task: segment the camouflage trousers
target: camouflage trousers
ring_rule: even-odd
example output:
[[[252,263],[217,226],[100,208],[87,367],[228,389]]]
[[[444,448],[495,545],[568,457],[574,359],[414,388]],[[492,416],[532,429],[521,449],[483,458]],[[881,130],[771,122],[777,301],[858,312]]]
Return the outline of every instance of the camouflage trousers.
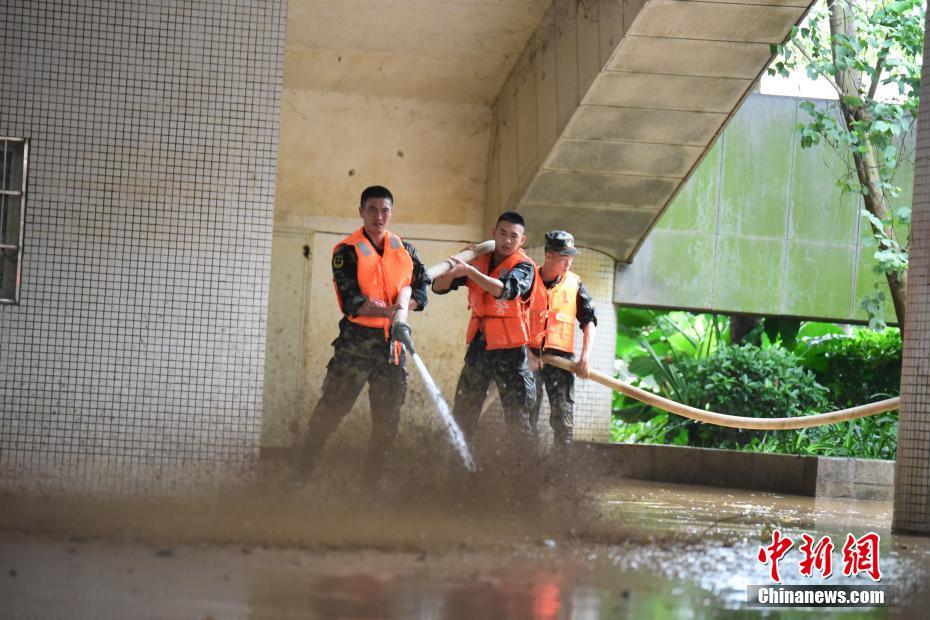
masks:
[[[496,384],[500,395],[506,425],[511,436],[530,436],[529,414],[536,399],[535,383],[532,372],[528,369],[526,347],[488,351],[483,337],[480,333],[470,344],[465,357],[465,363],[457,384],[453,410],[453,415],[460,426],[466,439],[471,443],[476,431],[481,411],[492,381]]]
[[[562,445],[571,444],[573,437],[574,392],[575,377],[573,373],[553,366],[544,365],[542,369],[535,373],[537,396],[535,404],[530,414],[530,424],[535,434],[537,427],[544,391],[548,396],[550,407],[549,425],[553,431],[555,445]]]
[[[363,481],[374,484],[380,477],[388,455],[395,441],[398,429],[401,409],[406,397],[407,375],[403,362],[399,366],[388,363],[388,345],[380,329],[352,327],[344,330],[333,344],[336,352],[328,364],[321,395],[308,424],[298,458],[298,467],[304,478],[310,474],[324,445],[354,404],[364,385],[368,383],[372,426],[363,471]]]

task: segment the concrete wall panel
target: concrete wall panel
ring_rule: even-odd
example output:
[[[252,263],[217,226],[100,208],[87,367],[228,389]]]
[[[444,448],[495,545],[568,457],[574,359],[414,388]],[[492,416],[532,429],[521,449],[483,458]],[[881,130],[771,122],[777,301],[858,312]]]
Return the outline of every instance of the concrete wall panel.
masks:
[[[318,218],[349,218],[354,224],[360,191],[369,184],[387,185],[396,196],[395,222],[445,227],[461,239],[461,229],[483,225],[484,202],[487,189],[487,163],[491,113],[483,106],[382,98],[369,98],[357,95],[285,90],[281,114],[282,129],[275,216],[277,224],[309,230],[319,229]],[[515,150],[515,143],[509,141],[506,146]]]
[[[873,273],[875,248],[865,243],[870,234],[860,215],[861,197],[842,193],[835,181],[844,171],[846,162],[828,147],[801,149],[795,126],[799,114],[798,99],[752,95],[662,216],[631,265],[617,267],[617,302],[628,304],[819,318],[841,321],[866,321],[868,317],[859,302],[876,287],[887,292],[884,276]],[[911,163],[907,160],[900,169],[906,181]],[[894,321],[893,308],[888,304],[885,321]]]
[[[577,140],[573,139],[563,139],[553,151],[550,159],[546,164],[547,169],[558,170],[593,171],[620,174],[634,174],[683,178],[703,152],[700,147],[684,147],[645,143]]]
[[[582,101],[602,67],[600,42],[599,37],[599,4],[598,0],[591,2],[578,2],[576,16],[578,57],[578,99]]]
[[[556,71],[558,86],[558,126],[560,131],[564,128],[575,111],[580,100],[578,68],[579,66],[577,28],[577,0],[554,0],[553,7],[555,17],[557,66]]]
[[[576,138],[636,141],[667,144],[704,146],[712,139],[726,115],[718,113],[654,110],[647,109],[606,107],[585,105],[583,113],[573,119],[565,131],[565,138]]]
[[[801,18],[807,8],[801,7],[786,7],[707,2],[683,2],[679,0],[650,0],[629,30],[631,34],[642,36],[743,42],[782,43],[789,34],[791,26]]]
[[[604,67],[621,41],[625,31],[623,17],[623,0],[598,0],[598,15],[600,58],[599,68]]]
[[[555,12],[551,9],[544,18],[537,32],[535,46],[536,56],[534,64],[536,77],[537,113],[537,161],[541,161],[548,155],[560,132],[558,113],[558,98]]]
[[[524,54],[525,59],[517,64],[520,73],[515,73],[516,88],[515,93],[517,144],[518,174],[518,184],[521,188],[529,181],[537,166],[538,156],[538,139],[537,88],[535,64],[537,58],[535,46],[529,46]]]
[[[502,205],[508,205],[517,191],[519,180],[519,165],[518,161],[516,100],[513,93],[507,91],[498,101],[499,124],[498,128],[500,144],[500,152],[499,156],[501,197]]]
[[[733,77],[747,79],[756,79],[758,72],[757,67],[766,63],[770,55],[769,45],[760,43],[740,43],[728,41],[714,41],[632,36],[624,39],[611,61],[607,64],[606,69],[616,71],[714,77]],[[746,62],[747,58],[751,59],[751,63]]]

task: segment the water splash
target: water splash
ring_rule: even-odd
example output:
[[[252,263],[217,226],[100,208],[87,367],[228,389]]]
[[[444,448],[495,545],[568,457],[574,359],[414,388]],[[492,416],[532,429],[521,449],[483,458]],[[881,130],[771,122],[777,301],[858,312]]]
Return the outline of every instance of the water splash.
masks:
[[[413,353],[412,357],[429,394],[433,401],[445,425],[451,442],[461,457],[466,468],[471,472],[476,471],[476,465],[470,452],[462,431],[452,416],[449,406],[418,353]]]

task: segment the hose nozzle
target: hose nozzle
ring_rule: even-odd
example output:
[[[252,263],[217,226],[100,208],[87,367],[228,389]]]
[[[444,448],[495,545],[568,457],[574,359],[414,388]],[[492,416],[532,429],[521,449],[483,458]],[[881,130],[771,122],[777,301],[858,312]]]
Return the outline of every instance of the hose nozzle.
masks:
[[[391,330],[391,340],[402,343],[410,354],[414,354],[416,353],[412,338],[412,328],[405,322],[397,321],[399,322],[394,323]]]

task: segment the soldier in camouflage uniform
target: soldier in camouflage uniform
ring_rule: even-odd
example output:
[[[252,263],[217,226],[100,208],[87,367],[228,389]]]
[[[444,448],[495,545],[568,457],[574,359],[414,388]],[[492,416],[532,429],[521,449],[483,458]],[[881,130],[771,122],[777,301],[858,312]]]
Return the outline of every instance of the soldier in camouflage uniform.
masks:
[[[374,186],[365,189],[361,196],[359,212],[363,220],[363,227],[335,246],[332,257],[332,269],[337,298],[344,315],[339,324],[339,335],[333,342],[334,354],[327,366],[321,397],[311,417],[299,453],[297,465],[302,479],[308,477],[323,446],[353,405],[364,385],[368,382],[372,425],[363,473],[364,484],[373,485],[378,480],[397,433],[401,408],[405,400],[407,381],[403,351],[390,337],[390,319],[400,306],[395,299],[405,285],[412,286],[411,310],[422,310],[427,304],[428,276],[413,246],[386,230],[393,208],[393,197],[387,188]]]
[[[496,245],[494,252],[476,259],[469,265],[451,257],[454,266],[448,273],[436,278],[432,286],[433,293],[440,295],[467,285],[469,292],[469,306],[472,312],[466,339],[469,344],[455,394],[453,414],[469,443],[473,441],[482,407],[492,380],[496,383],[501,398],[506,423],[512,439],[530,438],[529,413],[535,400],[535,381],[528,367],[526,345],[529,339],[527,307],[536,271],[535,264],[521,249],[525,241],[523,217],[513,211],[501,215],[492,232]]]
[[[543,393],[548,395],[550,406],[549,424],[554,433],[555,444],[560,447],[570,444],[573,438],[574,388],[574,373],[583,378],[588,378],[590,353],[593,348],[597,318],[593,301],[578,276],[570,271],[573,258],[577,253],[573,236],[564,231],[551,231],[545,235],[545,261],[538,271],[530,307],[530,320],[532,332],[530,363],[536,374],[537,399],[530,416],[531,427],[536,431]],[[583,333],[582,350],[572,373],[557,367],[541,364],[539,360],[543,353],[574,360],[574,324],[576,319]]]

